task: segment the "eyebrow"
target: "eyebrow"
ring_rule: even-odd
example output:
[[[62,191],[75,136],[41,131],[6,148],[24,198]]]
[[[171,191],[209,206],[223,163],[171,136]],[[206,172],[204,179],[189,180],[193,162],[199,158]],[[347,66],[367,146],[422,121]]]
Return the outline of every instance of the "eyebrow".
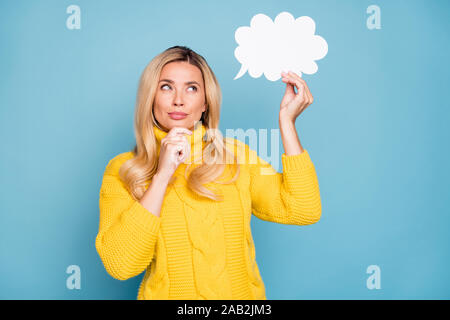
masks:
[[[189,81],[184,83],[187,85],[192,84],[197,84],[199,87],[200,85],[198,82],[194,81]],[[173,84],[175,82],[169,79],[161,79],[159,82],[165,81]]]

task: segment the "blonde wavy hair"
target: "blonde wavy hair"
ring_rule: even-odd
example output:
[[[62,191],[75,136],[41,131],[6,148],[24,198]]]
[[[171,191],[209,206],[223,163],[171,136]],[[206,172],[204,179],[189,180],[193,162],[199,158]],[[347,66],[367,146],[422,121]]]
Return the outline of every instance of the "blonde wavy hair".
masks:
[[[227,147],[228,138],[224,138],[218,129],[222,96],[219,84],[213,72],[204,58],[186,46],[175,46],[165,50],[152,59],[141,74],[137,94],[134,122],[134,129],[136,140],[136,144],[133,150],[134,157],[128,160],[120,167],[119,176],[132,196],[136,200],[141,199],[145,191],[146,182],[150,180],[157,171],[158,164],[157,143],[153,129],[153,125],[160,127],[154,116],[153,105],[162,69],[166,64],[176,61],[185,61],[201,69],[204,83],[207,108],[202,114],[200,121],[206,126],[206,137],[205,146],[202,152],[202,162],[187,175],[192,163],[188,163],[185,172],[188,188],[199,195],[217,201],[223,201],[223,196],[216,194],[202,185],[211,182],[223,184],[233,183],[238,177],[240,172],[240,167],[234,152],[230,151]],[[223,182],[215,180],[223,174],[226,166],[233,167],[235,174],[229,181]],[[224,161],[224,157],[233,159],[232,163]],[[176,179],[175,174],[169,183],[173,183]]]

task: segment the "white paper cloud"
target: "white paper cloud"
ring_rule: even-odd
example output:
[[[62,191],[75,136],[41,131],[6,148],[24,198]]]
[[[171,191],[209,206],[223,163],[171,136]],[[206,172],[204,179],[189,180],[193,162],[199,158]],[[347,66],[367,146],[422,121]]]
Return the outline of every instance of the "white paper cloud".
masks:
[[[314,60],[320,60],[327,54],[328,50],[327,42],[321,36],[315,35],[315,23],[313,19],[307,16],[302,16],[296,19],[288,12],[281,12],[273,21],[267,16],[263,14],[257,14],[251,19],[250,27],[246,26],[239,27],[235,33],[235,40],[239,45],[234,52],[236,59],[242,64],[239,72],[234,79],[235,80],[244,75],[247,70],[250,76],[254,78],[259,78],[263,73],[268,80],[275,81],[281,78],[281,72],[290,70],[301,76],[302,73],[309,74],[317,73],[318,67]]]

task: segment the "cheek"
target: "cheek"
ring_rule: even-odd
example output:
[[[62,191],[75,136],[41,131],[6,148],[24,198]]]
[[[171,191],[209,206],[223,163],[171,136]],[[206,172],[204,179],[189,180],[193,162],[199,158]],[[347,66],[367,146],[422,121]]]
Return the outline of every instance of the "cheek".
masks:
[[[154,108],[155,112],[159,111],[162,112],[165,107],[169,104],[170,105],[169,99],[163,95],[159,95],[155,96],[154,104]]]
[[[194,113],[201,114],[203,111],[204,106],[205,102],[205,100],[203,98],[199,97],[195,97],[191,102],[193,103],[191,104],[194,108],[195,105],[195,109]]]
[[[194,94],[191,98],[191,101],[193,105],[198,106],[199,109],[202,109],[204,104],[205,104],[205,97],[200,94],[196,94],[194,97]],[[202,112],[201,110],[200,112]]]
[[[156,100],[155,98],[153,112],[156,116],[160,116],[164,114],[164,105],[160,99]]]

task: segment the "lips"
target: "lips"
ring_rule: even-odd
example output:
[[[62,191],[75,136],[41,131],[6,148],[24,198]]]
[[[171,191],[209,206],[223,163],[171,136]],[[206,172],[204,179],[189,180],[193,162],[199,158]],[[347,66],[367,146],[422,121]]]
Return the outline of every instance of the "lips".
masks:
[[[173,113],[169,113],[169,115],[172,119],[177,120],[184,119],[187,115],[186,113],[180,112],[171,112]]]

